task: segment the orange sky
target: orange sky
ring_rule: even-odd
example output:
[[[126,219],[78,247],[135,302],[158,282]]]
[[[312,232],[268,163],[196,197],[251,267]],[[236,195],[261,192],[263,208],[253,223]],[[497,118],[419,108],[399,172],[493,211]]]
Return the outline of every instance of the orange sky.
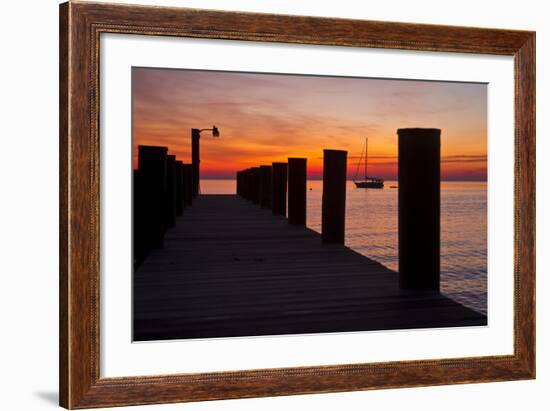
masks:
[[[191,162],[191,128],[209,128],[214,124],[220,128],[221,138],[215,140],[208,131],[201,134],[201,178],[234,178],[236,170],[277,161],[286,161],[287,157],[308,157],[308,178],[322,178],[322,149],[340,149],[348,151],[348,178],[353,179],[365,136],[369,138],[369,175],[394,180],[397,175],[397,129],[408,127],[440,128],[442,132],[442,180],[486,180],[487,128],[486,84],[482,84],[305,76],[140,68],[132,68],[134,160],[135,166],[138,145],[160,145],[169,147],[169,151],[185,162]]]

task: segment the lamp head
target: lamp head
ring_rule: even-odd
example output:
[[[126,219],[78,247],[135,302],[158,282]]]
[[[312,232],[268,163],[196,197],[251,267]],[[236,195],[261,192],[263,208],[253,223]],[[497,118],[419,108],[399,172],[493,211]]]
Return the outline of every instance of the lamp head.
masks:
[[[213,126],[212,129],[212,133],[213,137],[220,137],[219,129],[215,126]]]

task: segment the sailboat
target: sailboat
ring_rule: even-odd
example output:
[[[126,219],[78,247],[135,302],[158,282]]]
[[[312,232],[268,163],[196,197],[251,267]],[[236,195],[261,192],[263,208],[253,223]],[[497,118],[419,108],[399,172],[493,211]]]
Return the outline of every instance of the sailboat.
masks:
[[[367,173],[368,153],[368,137],[365,140],[365,150],[364,173],[364,180],[357,180],[357,178],[363,157],[363,152],[361,155],[357,168],[354,180],[354,182],[357,188],[373,188],[380,189],[384,187],[384,180],[380,178],[369,177]]]

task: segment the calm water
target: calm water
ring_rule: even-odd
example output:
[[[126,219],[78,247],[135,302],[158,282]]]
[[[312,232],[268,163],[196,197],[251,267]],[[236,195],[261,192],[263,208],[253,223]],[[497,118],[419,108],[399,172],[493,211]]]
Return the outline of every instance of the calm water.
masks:
[[[441,186],[441,289],[443,293],[471,308],[483,313],[487,314],[487,210],[486,183],[472,182],[443,182]],[[357,189],[350,180],[347,187],[346,222],[346,245],[358,252],[375,260],[394,270],[398,270],[398,261],[397,200],[398,190],[390,187],[398,182],[386,181],[386,187],[380,190]],[[316,231],[321,232],[321,213],[322,181],[310,180],[308,184],[307,201],[307,226]],[[201,180],[201,191],[205,194],[235,194],[235,180]]]

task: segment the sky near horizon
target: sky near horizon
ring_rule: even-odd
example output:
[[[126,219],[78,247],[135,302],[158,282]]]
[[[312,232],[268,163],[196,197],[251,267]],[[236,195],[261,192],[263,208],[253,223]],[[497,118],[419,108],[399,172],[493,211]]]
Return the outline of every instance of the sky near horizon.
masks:
[[[132,68],[134,168],[137,163],[137,145],[165,146],[183,162],[191,162],[191,128],[209,128],[215,124],[220,130],[221,138],[213,138],[209,132],[201,133],[201,178],[234,178],[237,170],[284,160],[290,157],[308,157],[308,178],[322,178],[323,149],[348,150],[348,179],[354,178],[365,138],[369,138],[369,175],[389,179],[397,178],[397,129],[409,127],[441,128],[441,172],[443,180],[466,180],[487,181],[487,88],[485,84],[290,75],[264,74],[172,69]]]

